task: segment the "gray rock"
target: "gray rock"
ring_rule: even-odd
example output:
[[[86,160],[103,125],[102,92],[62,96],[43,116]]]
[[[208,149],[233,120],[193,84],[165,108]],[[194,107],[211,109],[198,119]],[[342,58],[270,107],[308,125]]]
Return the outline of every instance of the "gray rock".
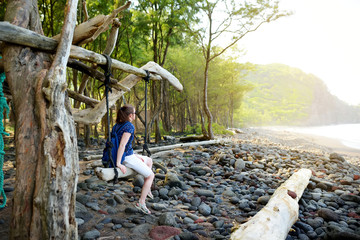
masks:
[[[353,202],[360,203],[360,196],[348,194],[344,194],[339,197],[345,201],[349,201]]]
[[[304,223],[300,221],[298,221],[295,223],[295,227],[296,226],[305,231],[306,233],[310,231],[314,231],[313,227],[311,227],[311,225]]]
[[[209,216],[211,213],[211,207],[208,205],[204,203],[202,203],[199,207],[199,209],[198,207],[200,213],[204,216]]]
[[[210,197],[214,197],[214,192],[210,190],[202,189],[197,189],[196,188],[195,193],[200,196]]]
[[[120,204],[124,204],[125,202],[121,196],[115,195],[114,198],[116,202]]]
[[[239,204],[239,208],[244,210],[245,209],[250,208],[249,201],[244,199],[242,199]]]
[[[199,197],[194,197],[191,202],[191,205],[195,207],[196,207],[200,206],[201,202],[201,198]]]
[[[159,211],[160,211],[167,208],[168,206],[167,204],[155,203],[154,202],[151,206],[154,210]]]
[[[217,228],[222,228],[224,225],[224,220],[218,220],[220,221],[215,221],[213,224],[214,227]]]
[[[164,183],[169,186],[172,187],[180,187],[181,189],[182,184],[178,177],[175,173],[169,172],[167,172],[166,175]]]
[[[316,201],[319,201],[321,198],[321,193],[311,193],[312,199]]]
[[[133,228],[137,225],[136,224],[128,222],[125,222],[121,225],[125,228]]]
[[[78,226],[79,226],[85,223],[85,221],[81,218],[77,218],[75,219]]]
[[[102,230],[103,229],[105,225],[103,223],[99,223],[95,225],[95,228],[98,230]]]
[[[133,181],[133,185],[141,188],[143,186],[144,182],[144,177],[140,174],[139,174],[135,176]]]
[[[110,207],[109,208],[108,207],[106,211],[110,214],[115,214],[119,211],[116,210],[116,208]]]
[[[168,197],[168,194],[169,190],[165,188],[161,188],[159,191],[160,198],[161,197]]]
[[[239,171],[242,171],[245,167],[245,163],[243,159],[237,159],[235,163],[235,169]]]
[[[303,234],[299,234],[299,236],[298,236],[300,240],[310,240],[310,239],[307,235]]]
[[[264,205],[266,205],[270,199],[270,196],[265,195],[267,196],[262,196],[257,199],[257,203]]]
[[[112,229],[115,230],[122,228],[122,224],[114,224],[116,225],[112,226]]]
[[[345,158],[339,154],[337,153],[331,153],[329,157],[330,160],[338,160],[342,162],[345,162]]]
[[[132,229],[132,233],[137,234],[141,236],[142,237],[137,239],[141,239],[143,236],[147,236],[150,231],[153,227],[152,225],[148,223],[144,223],[144,224],[139,225],[135,227]]]
[[[343,228],[340,227],[335,225],[329,225],[326,229],[326,235],[332,240],[360,240],[360,235],[358,235],[352,232],[348,231],[344,231]]]
[[[106,200],[107,204],[112,207],[114,207],[118,204],[117,203],[114,198],[110,198]]]
[[[137,208],[133,207],[129,207],[125,208],[125,213],[132,214],[140,212],[139,211]]]
[[[233,197],[237,195],[232,191],[233,190],[227,189],[221,194],[227,197]]]
[[[210,154],[205,152],[202,152],[201,156],[202,154],[202,157],[209,159],[210,158]]]
[[[201,166],[192,166],[191,168],[190,166],[189,172],[193,172],[197,174],[198,175],[202,176],[208,174],[206,173],[211,173],[212,171],[209,167]]]
[[[236,204],[241,200],[237,197],[235,196],[231,198],[230,201],[232,204]]]
[[[265,194],[265,191],[264,190],[259,188],[260,189],[256,189],[254,192],[254,195],[259,196],[261,196]]]
[[[178,188],[173,188],[169,191],[168,196],[170,197],[177,196],[181,194],[183,190]]]
[[[337,222],[339,219],[339,215],[330,209],[325,208],[321,208],[317,213],[318,213],[318,216],[323,218],[324,220],[329,221],[333,221]]]
[[[317,217],[313,219],[309,218],[305,221],[313,228],[316,229],[322,226],[324,221],[323,218]]]
[[[161,214],[158,220],[160,226],[161,225],[171,226],[175,227],[177,224],[176,225],[175,217],[174,213],[170,212],[166,212],[166,213]]]
[[[88,212],[87,208],[81,203],[77,201],[76,202],[75,209],[75,213],[80,212]]]
[[[93,202],[89,202],[85,204],[87,205],[86,206],[94,210],[95,211],[96,211],[100,210],[100,206],[99,208],[98,203]]]
[[[93,201],[93,198],[91,196],[80,194],[76,194],[76,201],[80,202],[81,204],[86,205],[86,203]]]
[[[94,230],[89,231],[84,234],[82,238],[84,240],[92,240],[100,237],[100,232],[98,230],[94,229]]]
[[[194,220],[188,217],[186,217],[183,219],[183,223],[186,224],[193,224],[194,222]]]

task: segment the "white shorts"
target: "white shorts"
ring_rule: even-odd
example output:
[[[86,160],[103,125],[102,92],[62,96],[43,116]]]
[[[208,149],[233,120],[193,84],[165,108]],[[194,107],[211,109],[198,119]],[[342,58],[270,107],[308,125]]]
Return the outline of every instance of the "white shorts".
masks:
[[[126,156],[123,163],[125,166],[130,168],[137,172],[145,177],[145,178],[150,176],[152,174],[152,170],[151,169],[147,164],[148,162],[152,161],[150,157],[134,154],[133,154],[129,156]],[[143,159],[144,161],[141,160]]]

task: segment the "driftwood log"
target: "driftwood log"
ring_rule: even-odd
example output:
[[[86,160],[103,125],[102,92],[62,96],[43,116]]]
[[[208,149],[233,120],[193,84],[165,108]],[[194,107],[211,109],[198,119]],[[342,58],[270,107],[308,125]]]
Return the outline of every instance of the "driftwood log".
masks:
[[[257,240],[261,239],[272,240],[284,240],[288,234],[292,225],[295,223],[298,218],[299,207],[298,202],[309,182],[312,172],[308,169],[301,169],[295,173],[275,191],[273,195],[265,207],[259,211],[256,215],[247,222],[239,227],[236,231],[231,234],[231,240]]]
[[[219,140],[214,140],[198,142],[189,143],[177,144],[173,145],[165,146],[151,148],[149,149],[152,153],[157,152],[169,150],[177,148],[181,148],[185,147],[203,145],[219,144],[221,143],[230,142],[230,140],[226,139],[217,139]],[[112,168],[105,168],[101,167],[102,165],[101,160],[99,160],[87,165],[95,168],[95,172],[98,177],[99,178],[105,181],[109,181],[113,179],[115,175],[114,173],[114,169]],[[125,178],[130,176],[134,174],[134,173],[135,172],[128,168],[126,174],[123,174],[117,167],[118,174],[118,178]],[[101,159],[102,155],[94,155],[86,158],[86,160],[99,159]],[[138,153],[139,153],[143,150],[136,150],[133,152]],[[151,157],[155,157],[156,153]],[[160,168],[162,167],[160,166],[156,166]],[[155,161],[154,164],[155,166]],[[164,169],[163,170],[166,172]]]
[[[130,90],[134,85],[147,76],[147,72],[144,70],[148,70],[150,74],[150,80],[160,80],[164,79],[168,80],[175,89],[179,91],[183,91],[183,86],[176,77],[156,63],[154,62],[149,62],[141,68],[138,68],[112,58],[112,67],[131,74],[128,76],[119,83],[111,82],[115,85],[114,90],[110,95],[109,104],[111,107],[125,92]],[[0,22],[0,41],[2,41],[13,44],[17,44],[42,50],[54,52],[58,46],[58,42],[55,40],[21,27],[16,26],[6,22]],[[106,107],[105,100],[98,102],[95,100],[90,99],[74,92],[70,92],[69,95],[80,101],[85,101],[95,108],[79,110],[80,109],[72,109],[74,120],[79,123],[88,124],[86,125],[99,123],[106,112]],[[102,65],[106,64],[106,58],[102,55],[77,46],[71,45],[70,58],[83,60]],[[91,70],[78,62],[72,60],[68,66],[76,66],[76,70],[88,71],[87,74],[89,74]],[[44,94],[49,98],[49,93],[47,89],[43,89]],[[94,72],[95,78],[102,79],[97,72]]]
[[[95,173],[99,179],[101,179],[105,181],[109,181],[113,180],[115,175],[114,170],[113,168],[106,168],[99,167],[95,168]],[[137,174],[137,173],[130,168],[125,168],[127,169],[125,174],[121,172],[122,171],[118,168],[116,168],[116,169],[118,173],[118,178],[126,178],[134,175]]]
[[[209,145],[218,144],[227,143],[231,142],[231,139],[216,139],[214,140],[204,141],[188,143],[184,143],[171,145],[157,147],[149,148],[150,152],[153,153],[165,151],[170,150],[177,148],[182,148],[192,146]],[[84,158],[85,161],[93,160],[102,158],[102,155],[91,155]],[[141,150],[134,150],[134,153],[140,153],[143,151]],[[155,154],[151,155],[154,156],[154,155]]]

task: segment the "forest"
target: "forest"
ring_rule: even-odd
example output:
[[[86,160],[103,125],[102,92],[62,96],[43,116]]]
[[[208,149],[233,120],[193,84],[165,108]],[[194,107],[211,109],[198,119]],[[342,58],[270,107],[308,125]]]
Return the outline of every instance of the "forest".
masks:
[[[245,70],[253,69],[252,64],[241,64],[237,60],[242,54],[236,47],[234,43],[265,22],[276,20],[280,16],[286,15],[273,6],[273,13],[268,6],[254,6],[250,9],[229,15],[224,19],[234,21],[240,17],[247,20],[243,27],[234,31],[233,40],[229,42],[227,46],[221,48],[217,41],[219,37],[225,38],[228,33],[226,22],[219,28],[209,33],[207,24],[213,21],[218,24],[211,15],[204,19],[207,13],[216,13],[221,6],[221,2],[214,4],[198,1],[140,1],[132,4],[128,10],[122,12],[120,19],[121,25],[111,57],[134,66],[139,67],[152,60],[167,69],[178,78],[184,87],[184,91],[178,92],[166,82],[150,81],[148,102],[149,110],[149,129],[156,142],[160,140],[162,134],[174,132],[184,132],[211,135],[205,125],[214,123],[216,132],[220,133],[228,127],[239,125],[234,122],[234,113],[239,111],[244,94],[253,88],[251,84],[243,80]],[[73,98],[76,93],[98,101],[104,97],[104,88],[98,88],[102,83],[75,69],[68,68],[67,83],[72,106],[81,109],[93,107],[91,103],[80,102]],[[65,1],[40,1],[38,5],[40,18],[44,35],[56,38],[60,31],[63,24]],[[78,24],[96,16],[100,13],[106,15],[126,2],[124,1],[113,2],[103,1],[79,2],[77,17]],[[124,94],[124,100],[117,101],[115,108],[111,109],[112,116],[118,107],[125,102],[133,104],[136,108],[138,119],[137,129],[144,129],[144,84],[138,84],[128,93]],[[104,52],[110,31],[109,29],[91,42],[79,45],[95,52]],[[98,127],[104,131],[104,120],[101,125],[94,124],[89,126],[78,125],[78,135],[84,135],[88,140],[90,136],[98,137]],[[124,72],[118,71],[112,71],[113,79],[121,79],[126,76]],[[7,1],[2,1],[0,20],[4,19]],[[253,28],[246,30],[246,23]],[[263,11],[256,19],[257,11]],[[206,107],[204,107],[204,100],[206,96]]]

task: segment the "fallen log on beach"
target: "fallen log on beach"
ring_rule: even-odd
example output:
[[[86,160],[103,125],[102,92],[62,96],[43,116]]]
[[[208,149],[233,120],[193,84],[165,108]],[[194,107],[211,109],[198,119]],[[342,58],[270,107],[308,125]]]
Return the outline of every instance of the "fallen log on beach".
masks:
[[[272,240],[285,240],[291,227],[296,221],[298,218],[299,207],[298,202],[309,182],[312,172],[308,169],[301,169],[295,173],[275,191],[268,203],[252,218],[247,223],[243,224],[235,231],[231,235],[231,240],[257,240],[261,239]]]
[[[180,148],[192,146],[207,145],[226,143],[232,141],[229,139],[218,139],[216,140],[212,140],[199,142],[187,143],[177,144],[157,147],[151,148],[149,150],[154,153],[154,152],[158,152],[175,149],[176,148]],[[99,178],[105,181],[110,181],[111,179],[112,181],[115,176],[114,169],[112,168],[104,168],[103,169],[101,160],[97,160],[99,161],[93,161],[90,165],[89,163],[89,167],[95,168],[95,172],[98,177]],[[133,175],[133,174],[137,174],[132,170],[133,169],[127,168],[126,174],[122,173],[119,168],[116,168],[118,173],[118,178],[126,178]],[[84,158],[84,160],[88,160],[101,159],[102,155],[94,155]],[[134,153],[140,153],[143,151],[141,150],[135,150]],[[155,153],[152,157],[156,157]],[[165,172],[167,171],[163,169],[161,169]],[[154,165],[156,164],[154,161]]]
[[[162,146],[158,147],[154,147],[149,149],[151,153],[153,153],[170,150],[177,148],[181,148],[193,146],[209,145],[218,144],[228,143],[231,142],[231,139],[217,139],[213,140],[205,141],[186,143],[183,143],[171,145]],[[97,159],[101,159],[102,157],[102,155],[91,155],[83,158],[86,161]],[[141,154],[142,150],[134,150],[134,153]]]

